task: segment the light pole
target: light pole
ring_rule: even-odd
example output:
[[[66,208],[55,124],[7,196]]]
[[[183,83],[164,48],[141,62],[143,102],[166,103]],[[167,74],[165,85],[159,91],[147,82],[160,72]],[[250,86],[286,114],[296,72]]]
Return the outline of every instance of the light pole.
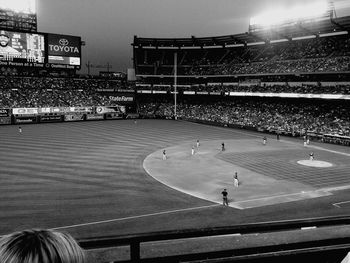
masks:
[[[175,52],[174,55],[174,117],[176,121],[177,119],[177,52]]]

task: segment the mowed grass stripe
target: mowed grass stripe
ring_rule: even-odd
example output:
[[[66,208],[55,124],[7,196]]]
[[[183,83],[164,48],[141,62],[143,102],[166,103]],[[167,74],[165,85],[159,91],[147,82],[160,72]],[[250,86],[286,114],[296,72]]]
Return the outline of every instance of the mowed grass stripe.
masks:
[[[300,147],[299,149],[290,149],[287,151],[276,150],[267,155],[263,152],[254,152],[232,153],[221,155],[218,157],[224,160],[238,165],[255,172],[278,179],[297,181],[319,188],[326,186],[336,186],[350,183],[349,168],[346,164],[348,160],[345,156],[337,155],[336,154],[323,151],[317,151],[317,157],[325,160],[329,160],[334,163],[341,163],[342,165],[326,168],[320,168],[301,166],[295,162],[299,159],[308,159],[307,153],[311,150]]]
[[[198,138],[202,144],[207,140],[251,139],[257,145],[261,145],[261,140],[231,129],[166,120],[141,120],[136,124],[131,120],[43,124],[37,125],[23,125],[23,134],[19,134],[16,126],[0,126],[0,143],[4,150],[0,152],[0,201],[0,235],[29,227],[44,227],[49,228],[162,212],[204,206],[212,203],[176,191],[156,181],[147,175],[142,166],[143,159],[149,154],[165,147],[186,143],[191,147]],[[73,229],[68,230],[77,237],[83,237],[178,229],[226,225],[234,222],[265,221],[277,216],[286,217],[298,217],[294,206],[288,214],[289,204],[283,204],[280,214],[276,208],[266,207],[261,211],[257,209],[249,209],[243,212],[219,207],[198,211],[186,212],[128,221]],[[297,209],[302,213],[311,213],[311,209]],[[277,169],[279,164],[275,164],[273,169]],[[244,158],[251,159],[248,153]],[[262,134],[253,134],[259,138]]]
[[[191,124],[170,122],[166,125],[161,121],[148,123],[145,128],[136,129],[127,122],[121,121],[107,122],[33,125],[23,126],[23,134],[19,135],[17,131],[7,125],[7,132],[0,130],[1,143],[4,147],[0,160],[0,164],[6,172],[6,178],[16,178],[17,183],[7,185],[8,189],[0,194],[7,201],[6,194],[19,190],[27,192],[23,195],[11,195],[13,205],[7,207],[6,212],[0,214],[0,228],[3,233],[18,226],[52,227],[63,224],[78,223],[91,219],[102,220],[109,215],[114,217],[123,216],[130,216],[142,213],[151,213],[161,210],[207,204],[201,200],[181,194],[162,185],[146,175],[142,168],[142,160],[146,155],[154,150],[182,141],[195,141],[199,131],[205,139],[220,138],[221,134],[217,131],[213,134],[197,127],[193,132]],[[42,215],[46,208],[48,213],[34,220],[16,218],[20,210],[34,217],[39,210]],[[34,196],[35,204],[42,202],[45,208],[29,208],[28,203],[28,196]],[[30,182],[38,182],[39,187],[30,188]],[[61,196],[67,196],[68,202],[60,203]],[[11,223],[1,218],[9,218],[12,212],[13,216]],[[27,189],[22,188],[25,183],[29,183]],[[95,198],[95,193],[99,193],[99,198]],[[209,133],[211,138],[205,138]],[[73,193],[68,196],[67,192]],[[11,134],[10,130],[16,132]]]

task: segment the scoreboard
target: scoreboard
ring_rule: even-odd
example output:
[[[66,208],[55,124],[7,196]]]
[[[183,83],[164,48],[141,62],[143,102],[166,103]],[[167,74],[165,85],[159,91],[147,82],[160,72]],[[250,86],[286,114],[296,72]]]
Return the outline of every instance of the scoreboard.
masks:
[[[45,38],[43,34],[25,33],[0,30],[0,60],[12,61],[16,60],[20,62],[28,62],[45,63]]]
[[[63,35],[46,33],[37,33],[19,32],[4,30],[0,30],[0,66],[28,67],[51,68],[74,69],[81,69],[81,38],[76,36]]]

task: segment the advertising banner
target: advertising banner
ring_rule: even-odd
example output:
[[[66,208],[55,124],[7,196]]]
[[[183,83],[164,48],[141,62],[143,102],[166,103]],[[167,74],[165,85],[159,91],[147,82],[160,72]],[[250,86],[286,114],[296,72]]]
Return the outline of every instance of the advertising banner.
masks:
[[[65,115],[64,116],[64,121],[83,121],[85,118],[84,119],[85,115],[86,114],[80,113],[69,113]]]
[[[121,113],[106,113],[105,116],[106,119],[122,119],[124,115]]]
[[[11,110],[9,109],[0,109],[0,125],[9,124],[11,124]]]
[[[17,124],[32,123],[36,123],[37,121],[37,117],[35,116],[15,116],[14,119],[14,123]]]
[[[51,113],[51,108],[38,108],[38,113],[40,114],[44,114]]]
[[[86,114],[86,120],[102,120],[104,119],[104,115],[102,114]]]
[[[96,107],[96,113],[98,114],[113,113],[117,113],[124,114],[126,112],[125,107],[126,106],[100,106]]]
[[[80,57],[81,49],[81,38],[76,36],[65,35],[55,34],[48,34],[48,55],[62,56],[67,57]]]
[[[13,114],[16,115],[28,116],[31,115],[35,116],[38,115],[39,111],[38,108],[13,108],[12,111]]]
[[[0,125],[11,124],[11,117],[1,117],[0,115]]]
[[[81,38],[76,36],[63,35],[55,34],[48,34],[48,62],[51,64],[58,64],[74,66],[78,68],[81,66]]]
[[[9,109],[0,109],[0,117],[10,117],[11,115],[11,110]]]
[[[133,94],[121,94],[119,93],[108,97],[110,101],[113,101],[125,104],[125,103],[127,104],[132,103],[134,102],[134,98]]]
[[[93,107],[75,107],[71,107],[71,109],[73,108],[73,111],[71,112],[85,112],[83,113],[88,112],[93,112]]]
[[[45,116],[40,116],[40,122],[61,122],[62,120],[62,115],[49,115]]]
[[[85,113],[92,112],[94,111],[93,107],[62,107],[61,109],[60,107],[60,112],[65,113]]]

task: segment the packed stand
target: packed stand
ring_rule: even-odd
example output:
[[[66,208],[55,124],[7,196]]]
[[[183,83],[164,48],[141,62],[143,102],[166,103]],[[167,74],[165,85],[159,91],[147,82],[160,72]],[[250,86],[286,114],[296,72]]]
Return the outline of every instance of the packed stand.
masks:
[[[204,103],[199,104],[195,103],[179,103],[177,106],[177,117],[187,119],[216,122],[226,125],[235,125],[241,127],[250,127],[259,130],[271,132],[280,132],[296,136],[309,132],[313,132],[319,134],[335,134],[343,136],[350,136],[350,106],[344,103],[339,103],[335,104],[329,103],[321,103],[314,104],[310,102],[303,102],[271,101],[253,99],[249,100],[245,99],[236,99],[233,101],[224,101]],[[168,118],[174,116],[174,105],[171,103],[150,103],[148,104],[142,104],[140,108],[140,114],[146,116],[150,113],[155,116]]]
[[[99,89],[119,88],[113,82],[109,82],[105,80],[91,79],[54,78],[40,77],[2,77],[0,80],[0,108],[33,107],[54,107],[87,106],[92,106],[96,105],[103,106],[108,105],[110,106],[116,103],[112,101],[109,98],[98,93]]]
[[[346,95],[350,95],[350,82],[347,84],[343,82],[337,83],[336,82],[324,83],[317,82],[313,83],[300,83],[296,85],[292,83],[283,83],[285,84],[277,83],[262,83],[250,84],[245,82],[233,84],[234,83],[213,84],[209,85],[205,84],[177,85],[177,90],[180,92],[186,92],[188,91],[217,93],[232,92],[264,93],[284,93],[307,94],[329,94]],[[135,88],[138,90],[148,90],[169,92],[174,91],[174,86],[169,84],[160,84],[154,85],[148,84],[150,85],[140,85]]]
[[[350,41],[347,35],[341,35],[339,36],[319,37],[306,39],[246,46],[242,44],[235,47],[204,49],[183,49],[176,51],[178,54],[178,75],[222,75],[245,74],[279,74],[298,73],[339,72],[350,71]],[[137,70],[137,74],[162,74],[166,75],[173,74],[172,70],[174,63],[174,50],[160,49],[162,50],[138,50],[136,54]]]

